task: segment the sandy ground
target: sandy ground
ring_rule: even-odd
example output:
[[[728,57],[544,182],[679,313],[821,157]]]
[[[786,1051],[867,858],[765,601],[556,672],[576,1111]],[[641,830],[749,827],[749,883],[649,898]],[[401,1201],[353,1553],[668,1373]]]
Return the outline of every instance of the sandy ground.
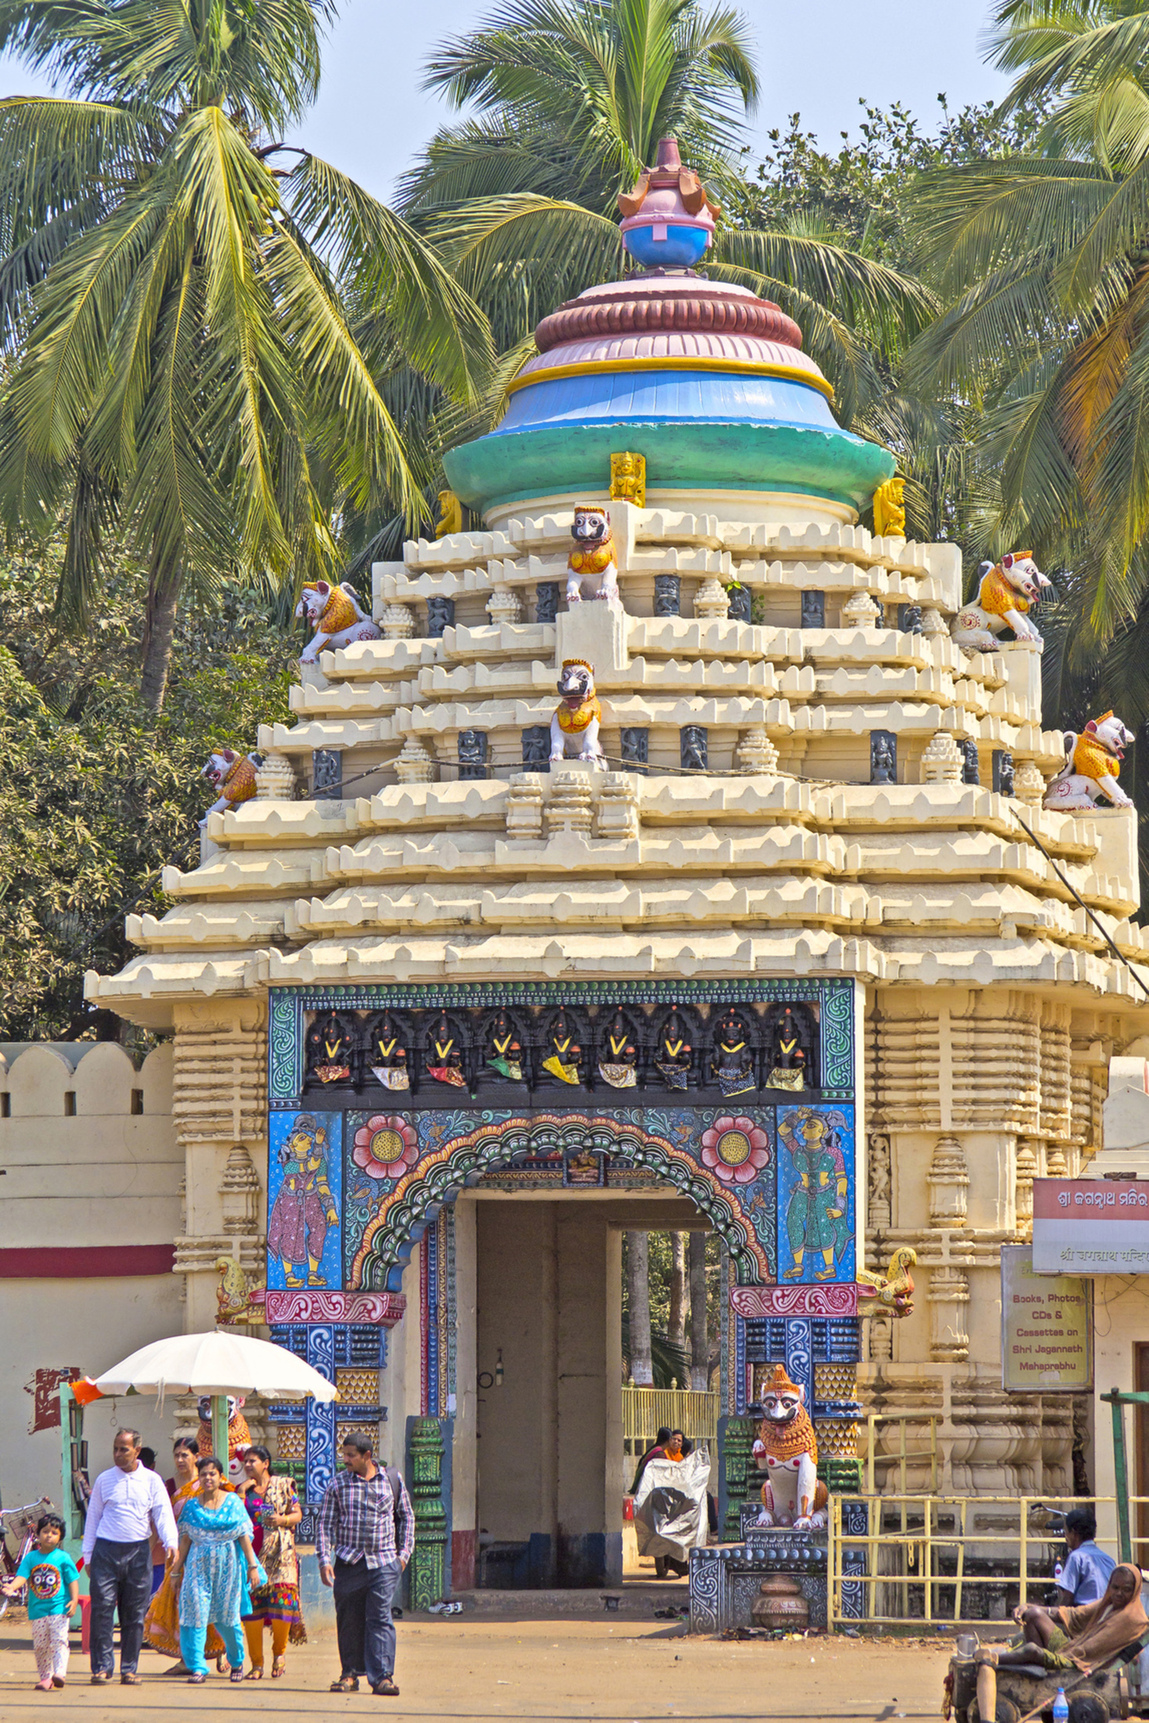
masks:
[[[398,1700],[376,1699],[366,1690],[352,1696],[332,1695],[327,1686],[338,1673],[333,1633],[290,1651],[285,1678],[233,1686],[214,1674],[202,1689],[160,1677],[169,1660],[145,1651],[140,1688],[90,1688],[86,1661],[73,1654],[68,1687],[50,1696],[34,1691],[35,1667],[27,1625],[0,1624],[0,1720],[16,1723],[47,1713],[83,1715],[93,1723],[121,1723],[121,1719],[214,1723],[239,1711],[296,1720],[382,1714],[398,1719],[536,1719],[543,1723],[580,1719],[600,1723],[649,1723],[655,1719],[680,1719],[687,1723],[854,1719],[870,1723],[937,1718],[948,1651],[946,1644],[821,1638],[797,1642],[733,1642],[687,1637],[678,1625],[596,1616],[558,1620],[411,1617],[399,1624]]]

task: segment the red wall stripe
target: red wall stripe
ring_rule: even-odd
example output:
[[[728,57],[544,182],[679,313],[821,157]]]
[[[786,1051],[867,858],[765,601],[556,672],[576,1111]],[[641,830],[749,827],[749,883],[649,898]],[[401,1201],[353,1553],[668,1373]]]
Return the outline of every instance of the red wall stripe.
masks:
[[[176,1250],[172,1244],[145,1245],[73,1247],[20,1247],[0,1249],[0,1278],[74,1279],[152,1276],[172,1272]]]

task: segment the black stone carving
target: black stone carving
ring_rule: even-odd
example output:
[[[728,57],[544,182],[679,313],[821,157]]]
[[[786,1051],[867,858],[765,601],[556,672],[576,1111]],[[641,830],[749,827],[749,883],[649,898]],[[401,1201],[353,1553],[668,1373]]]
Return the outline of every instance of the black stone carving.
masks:
[[[922,616],[921,607],[915,603],[906,603],[898,605],[898,630],[904,633],[922,634]]]
[[[548,726],[539,725],[525,728],[522,732],[522,759],[524,768],[534,771],[549,773],[550,767],[550,732]]]
[[[958,739],[958,746],[963,755],[963,765],[961,779],[962,784],[975,785],[980,784],[978,750],[976,742],[969,739],[964,740]]]
[[[797,998],[756,1008],[730,1004],[719,989],[710,1005],[642,1005],[606,998],[595,1004],[391,1007],[372,1011],[318,1009],[308,1013],[304,1035],[304,1091],[310,1105],[325,1108],[357,1104],[383,1108],[420,1104],[455,1106],[481,1092],[490,1104],[520,1105],[535,1091],[544,1091],[548,1104],[573,1088],[626,1104],[619,1092],[634,1089],[671,1100],[688,1094],[726,1100],[761,1093],[765,1100],[786,1101],[785,1090],[810,1096],[820,1084],[819,1022],[816,1007]]]
[[[324,749],[315,749],[312,754],[313,766],[313,798],[318,799],[341,799],[342,791],[342,754],[340,750]]]
[[[737,582],[726,589],[729,602],[728,619],[748,623],[752,620],[751,613],[752,596],[749,588]]]
[[[809,589],[801,591],[801,625],[802,629],[813,628],[823,628],[825,624],[825,593],[820,590]]]
[[[640,775],[644,775],[648,761],[649,739],[649,732],[648,728],[625,727],[620,730],[622,760],[625,764],[639,769]]]
[[[679,575],[661,574],[654,577],[654,614],[658,617],[678,616],[681,612],[680,607],[681,584]]]
[[[535,620],[539,623],[552,623],[556,621],[559,596],[559,586],[557,582],[538,582],[535,589]]]
[[[1014,765],[1012,755],[1009,751],[995,750],[992,755],[992,790],[1006,796],[1014,796]]]
[[[486,733],[471,729],[467,729],[458,733],[457,748],[460,780],[467,779],[479,779],[487,777],[488,737]]]
[[[689,725],[680,728],[680,761],[682,769],[686,771],[706,771],[708,767],[708,730],[703,726]]]
[[[893,784],[897,782],[897,739],[894,733],[882,730],[870,731],[870,783],[875,784]]]
[[[437,638],[442,636],[446,628],[455,624],[455,600],[442,596],[433,596],[427,599],[428,619],[428,637]]]

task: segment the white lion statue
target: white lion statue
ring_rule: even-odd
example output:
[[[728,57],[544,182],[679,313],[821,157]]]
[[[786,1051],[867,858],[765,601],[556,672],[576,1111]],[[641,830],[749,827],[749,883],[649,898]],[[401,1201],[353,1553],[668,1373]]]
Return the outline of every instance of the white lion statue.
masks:
[[[1042,590],[1052,586],[1052,582],[1038,568],[1030,551],[1017,551],[1005,555],[998,564],[982,563],[979,569],[979,586],[976,602],[961,607],[950,630],[954,642],[967,651],[991,651],[996,649],[998,637],[1008,625],[1019,640],[1043,646],[1042,636],[1027,614],[1039,601]]]
[[[583,597],[582,584],[584,577],[594,581],[593,598],[618,601],[618,585],[613,538],[606,509],[600,506],[579,504],[574,511],[572,530],[573,545],[569,555],[566,594],[568,606],[581,601]]]
[[[325,580],[304,584],[295,613],[296,618],[303,617],[316,632],[300,654],[300,663],[315,663],[323,649],[343,647],[355,641],[380,639],[380,629],[363,608],[357,592],[347,582],[333,587]]]
[[[593,664],[581,659],[565,659],[562,665],[557,687],[561,702],[552,717],[550,728],[552,763],[565,759],[567,739],[572,738],[582,743],[578,758],[604,767],[605,759],[598,739],[602,713],[595,689]]]
[[[1131,798],[1119,787],[1118,774],[1124,748],[1133,744],[1135,737],[1111,710],[1098,719],[1089,721],[1082,733],[1065,732],[1065,764],[1048,785],[1043,804],[1046,809],[1060,811],[1090,811],[1104,801],[1119,807],[1132,806]]]

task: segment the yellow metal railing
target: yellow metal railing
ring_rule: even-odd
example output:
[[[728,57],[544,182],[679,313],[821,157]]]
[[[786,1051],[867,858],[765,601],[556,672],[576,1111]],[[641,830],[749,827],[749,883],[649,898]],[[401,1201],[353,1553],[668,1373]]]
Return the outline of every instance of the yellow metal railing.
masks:
[[[720,1396],[716,1393],[683,1389],[656,1389],[629,1385],[622,1388],[622,1407],[624,1451],[629,1454],[639,1454],[653,1442],[656,1431],[661,1427],[680,1431],[695,1444],[707,1443],[713,1447],[717,1439]]]
[[[990,1619],[990,1591],[1005,1594],[996,1600],[995,1618],[1008,1617],[1013,1605],[1046,1596],[1053,1585],[1054,1554],[1061,1542],[1060,1520],[1049,1521],[1076,1506],[1113,1506],[1114,1497],[967,1497],[865,1492],[856,1496],[832,1495],[828,1552],[829,1624],[868,1622],[876,1624],[924,1623],[975,1624]],[[1149,1538],[1133,1537],[1133,1560],[1149,1561]],[[861,1611],[856,1608],[857,1590],[846,1613],[843,1588],[860,1588]],[[1149,1502],[1149,1497],[1129,1498],[1132,1507]],[[848,1529],[864,1522],[866,1531]],[[1103,1548],[1112,1540],[1098,1537]]]
[[[860,1454],[864,1467],[864,1487],[866,1495],[874,1495],[876,1488],[875,1467],[878,1461],[888,1466],[885,1482],[893,1484],[892,1468],[899,1467],[898,1487],[904,1496],[907,1489],[907,1465],[928,1461],[930,1469],[929,1489],[931,1494],[937,1489],[937,1418],[910,1414],[872,1414],[867,1415],[863,1431],[859,1431],[859,1442],[863,1444]],[[876,1438],[879,1426],[897,1426],[900,1445],[892,1450],[878,1451]],[[928,1424],[928,1446],[920,1449],[907,1449],[907,1427]]]

